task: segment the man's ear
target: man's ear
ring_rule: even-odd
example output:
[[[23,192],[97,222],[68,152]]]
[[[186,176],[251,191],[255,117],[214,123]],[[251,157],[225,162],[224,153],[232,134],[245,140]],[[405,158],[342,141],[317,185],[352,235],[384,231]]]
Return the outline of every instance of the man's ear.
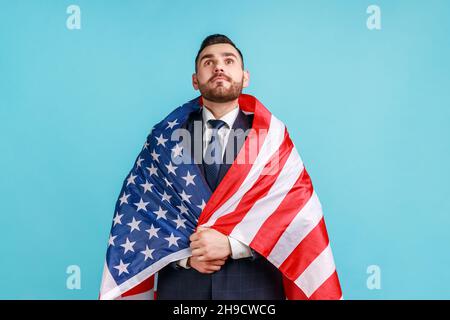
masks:
[[[250,74],[248,70],[247,70],[243,72],[243,88],[244,88],[248,87],[250,79]]]
[[[197,90],[199,89],[198,85],[198,81],[196,73],[193,73],[192,78],[192,84],[194,89]]]

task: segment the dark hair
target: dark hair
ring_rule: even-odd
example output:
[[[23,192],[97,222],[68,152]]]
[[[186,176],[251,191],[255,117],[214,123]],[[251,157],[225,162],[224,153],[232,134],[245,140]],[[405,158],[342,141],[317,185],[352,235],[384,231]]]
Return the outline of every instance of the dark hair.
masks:
[[[208,46],[216,44],[223,44],[221,43],[229,44],[235,48],[238,52],[241,58],[242,62],[242,69],[244,69],[244,63],[243,56],[241,52],[236,46],[227,36],[220,34],[214,34],[206,37],[203,41],[197,54],[195,61],[195,70],[197,73],[197,63],[201,52]]]

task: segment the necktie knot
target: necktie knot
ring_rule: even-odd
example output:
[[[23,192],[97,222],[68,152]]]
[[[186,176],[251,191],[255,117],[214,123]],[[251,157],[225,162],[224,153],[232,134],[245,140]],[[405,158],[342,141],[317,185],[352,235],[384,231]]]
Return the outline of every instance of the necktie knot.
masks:
[[[219,130],[219,129],[225,125],[227,123],[222,120],[220,120],[212,119],[207,121],[208,125],[213,129]]]

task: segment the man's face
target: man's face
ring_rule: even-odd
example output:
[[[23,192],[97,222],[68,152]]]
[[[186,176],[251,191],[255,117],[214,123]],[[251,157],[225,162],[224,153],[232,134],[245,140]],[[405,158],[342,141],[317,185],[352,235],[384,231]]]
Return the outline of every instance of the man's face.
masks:
[[[192,75],[193,86],[195,90],[199,90],[204,98],[210,101],[221,103],[232,101],[238,98],[244,88],[248,86],[249,78],[248,71],[242,70],[242,61],[239,54],[235,48],[229,44],[216,44],[205,47],[200,54],[197,64],[197,72]]]

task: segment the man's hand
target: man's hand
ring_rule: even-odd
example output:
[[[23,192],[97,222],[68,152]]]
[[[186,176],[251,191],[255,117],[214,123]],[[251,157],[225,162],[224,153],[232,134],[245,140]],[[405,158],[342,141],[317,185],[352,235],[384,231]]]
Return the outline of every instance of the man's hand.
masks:
[[[205,273],[209,274],[220,270],[221,266],[225,263],[226,259],[222,259],[207,261],[199,261],[197,257],[189,257],[188,261],[188,265],[196,270],[201,273]]]
[[[225,260],[229,257],[231,253],[231,249],[228,237],[217,231],[213,229],[205,227],[199,227],[197,231],[190,236],[190,246],[192,250],[192,255],[196,260],[201,261]]]

